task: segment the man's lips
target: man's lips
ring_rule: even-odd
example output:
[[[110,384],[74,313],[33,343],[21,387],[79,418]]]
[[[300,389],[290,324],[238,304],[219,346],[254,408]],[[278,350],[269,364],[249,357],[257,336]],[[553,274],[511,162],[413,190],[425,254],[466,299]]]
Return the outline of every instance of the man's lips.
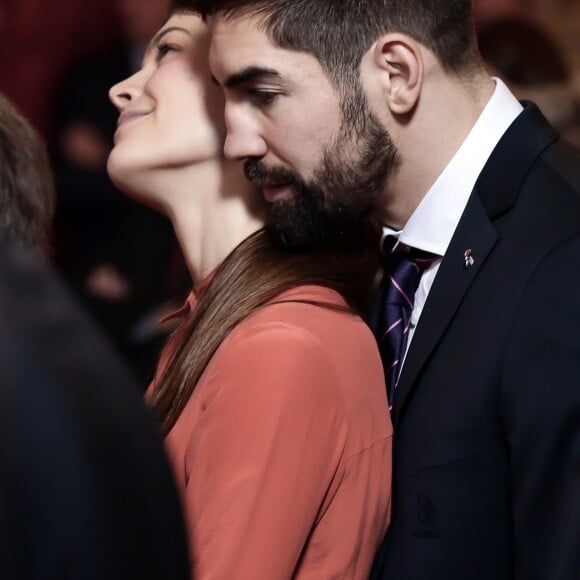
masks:
[[[266,182],[261,184],[263,196],[267,202],[272,202],[287,196],[290,192],[292,185],[290,182],[274,183]]]

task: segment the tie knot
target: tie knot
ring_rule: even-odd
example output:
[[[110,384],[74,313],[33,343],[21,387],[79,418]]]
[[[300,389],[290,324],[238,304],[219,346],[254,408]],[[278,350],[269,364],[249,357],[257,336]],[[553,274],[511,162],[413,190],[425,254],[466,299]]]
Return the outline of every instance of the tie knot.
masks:
[[[383,257],[383,264],[386,272],[391,272],[400,269],[412,268],[421,274],[433,264],[438,258],[438,256],[429,252],[401,244],[397,248],[394,252],[390,252]]]
[[[408,247],[408,250],[402,252],[405,259],[412,263],[415,268],[419,270],[421,274],[433,264],[438,258],[438,256],[429,252],[415,248]]]
[[[421,277],[424,271],[430,267],[438,257],[433,254],[413,248],[405,247],[398,251],[394,252],[385,257],[385,269],[384,274],[388,281],[387,301],[391,303],[405,305],[412,309],[415,294]]]

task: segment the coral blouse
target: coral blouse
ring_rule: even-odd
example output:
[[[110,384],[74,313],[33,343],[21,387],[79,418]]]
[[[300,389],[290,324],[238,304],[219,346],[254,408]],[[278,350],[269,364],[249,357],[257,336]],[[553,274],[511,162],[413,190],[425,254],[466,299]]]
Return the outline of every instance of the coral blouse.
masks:
[[[286,291],[239,323],[221,344],[205,370],[185,408],[165,441],[184,504],[194,579],[203,580],[367,579],[373,557],[389,523],[390,509],[392,427],[389,419],[381,361],[373,335],[358,315],[306,302],[313,301],[336,306],[346,306],[341,296],[330,289],[316,286],[303,286]]]

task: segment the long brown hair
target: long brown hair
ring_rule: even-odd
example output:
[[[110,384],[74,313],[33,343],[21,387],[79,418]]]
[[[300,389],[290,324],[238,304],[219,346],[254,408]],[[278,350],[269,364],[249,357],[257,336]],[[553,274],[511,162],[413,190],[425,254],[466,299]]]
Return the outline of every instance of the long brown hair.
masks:
[[[239,244],[219,266],[211,282],[199,295],[196,307],[175,332],[170,340],[177,345],[156,383],[152,397],[153,410],[165,434],[172,428],[190,397],[201,375],[218,347],[235,325],[281,292],[302,284],[315,284],[334,289],[343,296],[351,311],[363,314],[367,311],[370,304],[373,284],[379,264],[379,229],[371,221],[362,221],[348,232],[309,251],[291,251],[281,248],[265,230],[260,230]]]

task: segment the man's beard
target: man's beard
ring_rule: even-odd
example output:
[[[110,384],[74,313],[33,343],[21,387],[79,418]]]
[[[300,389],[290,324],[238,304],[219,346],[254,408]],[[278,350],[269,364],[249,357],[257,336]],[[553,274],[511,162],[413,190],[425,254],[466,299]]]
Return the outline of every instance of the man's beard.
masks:
[[[343,120],[338,134],[333,143],[325,147],[322,160],[309,181],[305,181],[297,172],[283,167],[269,167],[259,159],[248,159],[244,166],[246,177],[256,185],[288,184],[293,190],[291,195],[269,204],[266,220],[266,227],[275,240],[287,248],[300,250],[310,248],[343,236],[346,232],[350,232],[362,218],[378,208],[387,179],[398,163],[398,154],[391,137],[369,111],[361,88],[357,88],[352,96],[343,102]]]

